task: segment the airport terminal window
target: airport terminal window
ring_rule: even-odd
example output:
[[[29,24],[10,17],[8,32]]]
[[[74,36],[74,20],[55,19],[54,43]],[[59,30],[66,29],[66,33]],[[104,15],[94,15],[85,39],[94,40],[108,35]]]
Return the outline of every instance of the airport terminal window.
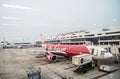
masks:
[[[7,45],[10,45],[10,43],[7,43]]]
[[[120,33],[120,31],[116,32],[109,32],[105,34],[113,34]]]
[[[102,33],[98,33],[97,35],[102,35]]]
[[[91,33],[89,32],[84,32],[87,33]]]
[[[87,36],[94,36],[94,34],[89,34],[91,35],[84,35]]]
[[[82,35],[78,36],[81,37],[82,37]]]
[[[76,35],[74,34],[73,34],[71,35]]]
[[[78,36],[71,36],[71,38],[76,38]]]
[[[103,31],[109,31],[109,29],[103,29]]]

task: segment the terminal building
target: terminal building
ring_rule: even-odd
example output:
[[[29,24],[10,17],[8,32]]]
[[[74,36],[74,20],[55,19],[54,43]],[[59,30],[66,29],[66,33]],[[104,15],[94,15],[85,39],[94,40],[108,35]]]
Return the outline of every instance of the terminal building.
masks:
[[[83,30],[72,32],[59,34],[55,36],[51,37],[45,41],[47,42],[45,43],[58,44],[64,44],[77,45],[81,44],[92,45],[120,45],[120,27],[111,27],[113,28],[105,29],[95,29],[87,31],[88,30]]]
[[[100,46],[107,49],[108,51],[114,53],[112,54],[117,54],[119,53],[120,55],[120,27],[111,27],[113,28],[105,29],[95,29],[87,31],[88,30],[83,30],[77,31],[66,33],[59,34],[55,36],[51,37],[45,41],[46,43],[51,44],[60,44],[75,45],[82,45],[80,44],[89,45],[95,45]]]

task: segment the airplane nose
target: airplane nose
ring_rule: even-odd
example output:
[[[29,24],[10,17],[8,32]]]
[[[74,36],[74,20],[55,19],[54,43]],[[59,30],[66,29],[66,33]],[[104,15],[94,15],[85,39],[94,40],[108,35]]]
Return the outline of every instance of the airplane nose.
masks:
[[[112,58],[114,56],[110,53],[106,53],[105,56],[105,58]]]
[[[114,56],[110,53],[108,53],[108,57],[111,58]]]

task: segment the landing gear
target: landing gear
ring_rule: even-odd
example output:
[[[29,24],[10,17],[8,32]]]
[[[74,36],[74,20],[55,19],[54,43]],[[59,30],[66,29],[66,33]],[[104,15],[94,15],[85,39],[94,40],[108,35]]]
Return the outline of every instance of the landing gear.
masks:
[[[98,66],[98,61],[93,58],[92,58],[94,62],[95,66]]]

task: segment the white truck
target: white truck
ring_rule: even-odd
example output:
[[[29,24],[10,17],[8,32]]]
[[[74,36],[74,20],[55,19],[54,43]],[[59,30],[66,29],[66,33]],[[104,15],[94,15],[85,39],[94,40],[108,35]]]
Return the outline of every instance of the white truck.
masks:
[[[92,59],[92,55],[88,54],[84,54],[82,55],[73,56],[72,59],[72,64],[78,67],[77,68],[77,69],[74,70],[74,72],[81,73],[85,73],[89,70],[94,69],[95,65]]]

